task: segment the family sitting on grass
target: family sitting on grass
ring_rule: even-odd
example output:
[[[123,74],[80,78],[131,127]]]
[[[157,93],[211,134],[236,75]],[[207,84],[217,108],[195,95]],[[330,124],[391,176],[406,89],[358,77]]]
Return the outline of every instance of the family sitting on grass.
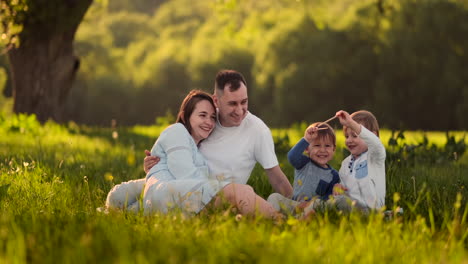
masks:
[[[333,157],[336,146],[334,130],[325,122],[316,123],[307,128],[304,137],[288,152],[288,159],[295,169],[294,189],[280,168],[274,149],[274,143],[269,129],[262,120],[248,112],[248,99],[246,82],[241,73],[231,70],[223,70],[217,73],[213,97],[203,91],[192,90],[183,101],[175,123],[164,130],[144,160],[146,178],[127,182],[117,185],[109,192],[106,202],[107,209],[120,209],[134,211],[142,210],[146,213],[160,212],[165,213],[171,210],[178,210],[187,214],[195,214],[210,208],[218,208],[227,204],[236,208],[241,215],[258,215],[274,219],[283,218],[284,214],[291,214],[300,217],[306,217],[319,208],[332,207],[344,211],[359,210],[367,214],[368,210],[383,208],[385,201],[385,149],[378,137],[379,127],[376,119],[369,111],[359,111],[350,115],[344,111],[338,111],[336,115],[343,127],[346,139],[346,146],[351,153],[342,163],[339,174],[328,163]],[[271,194],[267,201],[255,193],[252,187],[246,184],[257,161],[263,167],[273,188],[277,193]],[[138,201],[143,191],[142,202]],[[303,154],[305,149],[307,156]]]

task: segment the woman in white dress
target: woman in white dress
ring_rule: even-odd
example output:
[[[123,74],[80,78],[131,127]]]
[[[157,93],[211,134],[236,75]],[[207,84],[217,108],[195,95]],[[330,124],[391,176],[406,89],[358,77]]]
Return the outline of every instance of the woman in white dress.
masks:
[[[160,212],[165,213],[172,209],[180,210],[184,213],[198,213],[209,203],[215,207],[221,205],[223,200],[238,208],[241,214],[250,215],[257,213],[269,218],[282,217],[272,206],[254,192],[250,186],[243,184],[238,184],[220,180],[210,174],[206,161],[198,149],[199,144],[210,135],[215,126],[216,114],[214,102],[210,95],[202,91],[194,90],[189,93],[183,101],[175,123],[164,130],[158,138],[151,151],[151,155],[160,157],[158,164],[151,168],[146,177],[143,198],[144,213]],[[135,211],[139,209],[137,198],[144,183],[142,179],[123,183],[114,187],[110,192],[105,205],[109,208],[129,209]]]

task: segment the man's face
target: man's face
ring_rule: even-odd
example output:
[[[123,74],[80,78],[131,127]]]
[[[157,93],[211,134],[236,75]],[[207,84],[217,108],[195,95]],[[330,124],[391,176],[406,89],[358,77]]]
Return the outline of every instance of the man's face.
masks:
[[[248,101],[247,88],[242,82],[240,86],[236,91],[231,92],[230,89],[229,84],[224,87],[224,93],[220,96],[214,96],[214,100],[216,104],[219,109],[219,120],[222,126],[227,127],[239,126],[245,117],[247,113],[248,105]]]

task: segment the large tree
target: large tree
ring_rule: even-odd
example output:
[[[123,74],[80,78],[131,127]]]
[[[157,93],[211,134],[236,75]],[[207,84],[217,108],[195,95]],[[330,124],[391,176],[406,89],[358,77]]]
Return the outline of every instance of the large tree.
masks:
[[[0,36],[5,43],[6,40],[7,55],[9,60],[14,101],[14,113],[35,113],[40,121],[45,121],[50,118],[59,120],[62,106],[69,92],[76,73],[79,67],[79,60],[73,53],[73,42],[76,31],[93,0],[0,0],[0,12],[3,31]]]

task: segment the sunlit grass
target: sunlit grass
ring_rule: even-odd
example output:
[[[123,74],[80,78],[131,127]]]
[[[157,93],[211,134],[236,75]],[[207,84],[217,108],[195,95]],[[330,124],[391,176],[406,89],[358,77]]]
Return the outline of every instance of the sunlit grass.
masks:
[[[83,127],[72,124],[61,126],[51,123],[41,126],[33,122],[23,120],[21,124],[14,125],[0,124],[0,263],[156,263],[214,263],[237,262],[288,263],[335,262],[352,263],[400,262],[409,263],[462,263],[468,261],[467,251],[468,245],[467,204],[468,164],[464,158],[456,162],[407,166],[397,163],[387,165],[387,209],[404,208],[404,214],[387,220],[380,212],[365,217],[358,214],[344,215],[332,211],[319,213],[309,221],[299,221],[293,218],[278,222],[258,218],[238,217],[235,212],[222,210],[189,218],[176,214],[148,216],[128,214],[120,212],[100,213],[95,209],[102,206],[108,191],[116,184],[122,181],[144,177],[142,165],[145,149],[149,149],[164,127],[158,126],[122,128],[103,128]],[[303,135],[297,128],[273,131],[276,141],[288,134],[290,141],[278,151],[280,165],[290,179],[294,171],[285,158],[285,151]],[[261,196],[266,197],[272,190],[263,170],[257,166],[249,182]],[[428,141],[445,145],[445,132],[427,132]],[[338,170],[342,155],[342,131],[337,131],[339,140],[334,165]],[[418,143],[422,137],[421,132],[407,131],[405,137]],[[382,140],[387,143],[391,131],[382,130]],[[465,132],[457,132],[456,137],[463,137]]]

